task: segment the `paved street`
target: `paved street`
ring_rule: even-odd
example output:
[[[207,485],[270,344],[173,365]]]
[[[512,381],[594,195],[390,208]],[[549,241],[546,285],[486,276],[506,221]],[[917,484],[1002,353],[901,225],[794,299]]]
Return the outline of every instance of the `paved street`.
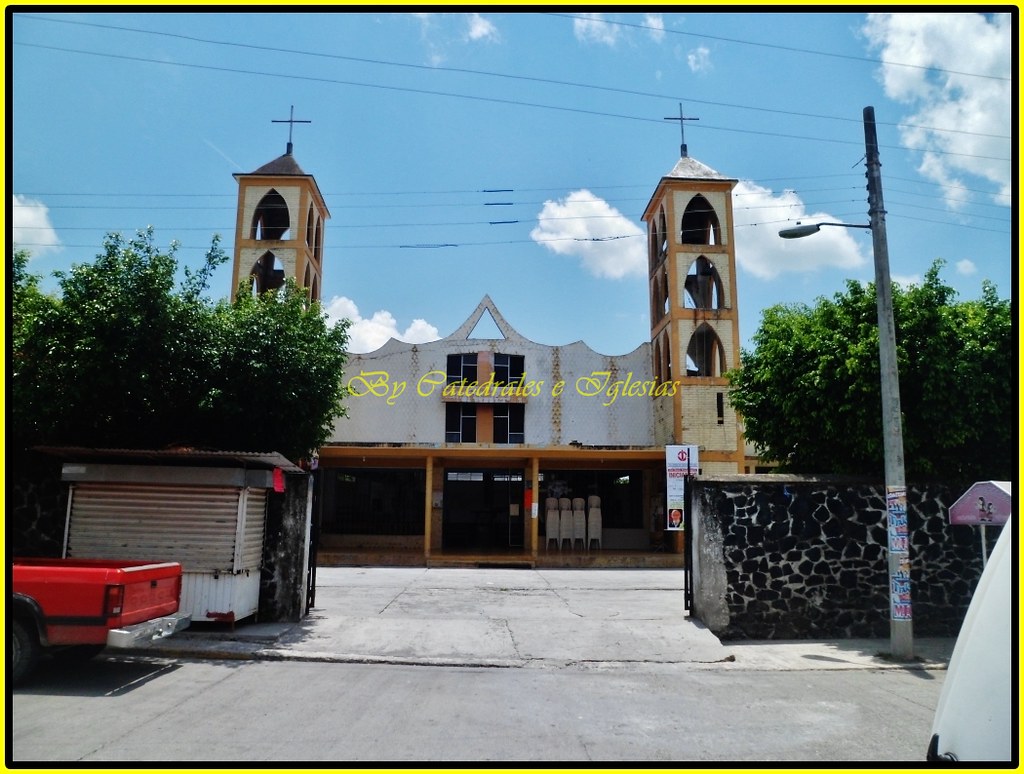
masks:
[[[597,665],[566,668],[484,668],[295,662],[207,661],[114,658],[74,670],[48,665],[32,686],[14,692],[12,746],[15,761],[74,762],[361,762],[549,761],[608,762],[723,761],[750,762],[921,762],[944,673],[918,670],[877,670],[731,672],[658,665],[624,671]]]
[[[595,762],[920,762],[923,758],[952,640],[919,640],[917,661],[901,665],[883,656],[888,642],[872,640],[722,643],[682,609],[682,572],[670,570],[449,570],[418,568],[334,568],[319,571],[316,607],[302,623],[197,627],[141,652],[109,652],[83,667],[44,661],[31,684],[14,691],[8,754],[17,762],[181,761],[186,762]]]

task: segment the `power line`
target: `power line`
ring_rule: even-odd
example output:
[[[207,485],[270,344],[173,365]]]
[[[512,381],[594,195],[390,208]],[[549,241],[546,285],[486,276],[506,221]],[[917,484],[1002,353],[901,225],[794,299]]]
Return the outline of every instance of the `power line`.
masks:
[[[54,19],[30,15],[21,15],[21,17],[45,22],[60,23],[179,39],[202,44],[240,48],[401,68],[432,72],[446,72],[506,79],[668,100],[735,109],[859,124],[861,119],[843,116],[833,116],[713,101],[570,81],[439,65],[424,65],[319,52],[211,39],[188,35],[74,20]],[[676,34],[703,37],[755,46],[759,45],[810,54],[833,56],[908,67],[921,67],[916,65],[902,65],[881,60],[848,56],[731,39],[672,30],[667,31]],[[900,123],[878,122],[879,125],[921,129],[928,131],[1003,139],[1012,139],[1007,135],[1003,135]],[[948,71],[952,73],[1008,81],[1011,79],[995,76]],[[649,27],[602,20],[604,23],[653,29]],[[580,18],[562,14],[549,14],[569,18]]]
[[[812,193],[824,194],[861,191],[862,185],[824,188],[791,188],[778,192],[770,191],[766,194],[759,191],[733,192],[736,211],[758,208],[802,206],[817,207],[847,201],[859,201],[859,196],[852,199],[809,201],[806,196]],[[79,204],[46,204],[47,210],[94,210],[164,212],[186,211],[229,212],[235,208],[229,206],[208,207],[200,206],[172,206],[152,204],[126,205]],[[405,204],[382,204],[378,203],[343,205],[331,204],[332,210],[381,210],[439,208],[458,208],[467,210],[495,203],[465,202],[446,203],[420,202]],[[454,225],[487,225],[494,221],[461,221],[365,224],[345,224],[349,228]],[[802,198],[796,203],[780,203],[751,207],[741,204],[744,197],[765,196],[777,197],[790,194]],[[626,203],[645,202],[645,198],[616,198],[613,204],[606,199],[598,197],[591,199],[575,199],[576,204],[607,203],[617,209]],[[969,204],[976,208],[1007,209],[1004,205],[959,198],[940,197],[945,201],[961,204]],[[535,208],[544,206],[553,200],[542,201],[516,201],[504,203],[510,206]],[[935,199],[935,194],[924,194],[892,187],[889,192],[924,198]],[[621,215],[563,216],[576,219],[596,219],[629,216]],[[77,194],[29,193],[21,196],[74,196]],[[177,198],[190,196],[203,197],[207,194],[167,194],[166,196]],[[34,209],[33,203],[15,204],[14,209]],[[565,218],[543,217],[536,220],[556,220]],[[584,187],[588,190],[601,190],[596,187]],[[151,197],[162,196],[158,194],[145,194]],[[565,187],[551,190],[566,191]],[[116,194],[119,198],[128,194]],[[324,197],[330,199],[332,194]]]
[[[85,50],[16,41],[14,45],[97,57],[213,71],[252,76],[289,79],[363,88],[368,88],[450,98],[589,115],[593,116],[662,124],[663,120],[653,118],[562,106],[508,99],[408,87],[369,83],[304,75],[294,75],[182,62],[171,62],[143,57]],[[704,124],[701,128],[712,130],[798,140],[860,146],[860,141],[798,135]],[[1009,158],[960,153],[939,149],[929,149],[929,152],[939,155],[1009,162]],[[879,147],[891,150],[917,151],[918,149],[905,146],[880,145]]]
[[[518,187],[502,189],[464,189],[348,191],[324,192],[325,198],[385,196],[433,196],[457,194],[490,193],[498,191],[516,193],[535,193],[548,191],[562,193],[566,191],[587,190],[594,192],[618,189],[633,189],[650,190],[650,184],[618,184],[606,185],[575,184],[566,186],[538,188]],[[116,197],[137,198],[143,197],[180,198],[237,198],[237,194],[183,193],[64,191],[28,191],[17,194],[26,197]],[[946,189],[1009,198],[1010,195],[956,184],[940,184],[919,179],[889,176],[888,180],[940,187]],[[850,172],[833,174],[804,176],[790,176],[747,181],[755,184],[784,182],[788,183],[803,180],[821,180],[838,177],[849,178]],[[798,194],[844,190],[861,190],[864,184],[827,188],[786,188],[782,190]],[[759,195],[758,192],[734,192],[734,197]],[[1006,207],[1003,205],[978,203],[979,206]],[[912,195],[927,196],[933,195],[901,191]]]
[[[902,67],[929,71],[937,69],[951,74],[1010,82],[1012,79],[1008,77],[939,68],[876,58],[842,54],[828,51],[807,49],[776,44],[757,42],[702,33],[695,33],[601,18],[600,22],[611,25],[635,28],[683,36],[688,36],[743,45],[760,47],[796,53],[858,61],[879,65]],[[593,21],[589,18],[566,14],[552,13],[548,15],[576,20]]]
[[[650,184],[608,184],[594,185],[578,184],[540,188],[518,187],[498,189],[489,188],[401,190],[347,191],[324,192],[324,197],[414,196],[428,196],[504,192],[515,193],[560,192],[580,190],[601,191],[616,189],[633,189],[650,190]],[[204,193],[181,193],[66,191],[27,191],[17,195],[29,197],[112,197],[223,198],[237,199],[237,195],[233,193],[218,194]],[[937,186],[947,189],[1009,198],[1010,195],[956,184],[941,184],[914,178],[908,178],[890,175],[887,180],[906,182],[922,185]],[[802,180],[822,180],[832,178],[849,178],[851,173],[844,172],[823,175],[791,176],[744,181],[754,183],[790,183]],[[863,185],[817,189],[787,188],[783,190],[799,193],[861,189]],[[757,192],[737,192],[734,197],[757,195]],[[920,196],[931,196],[931,194],[912,194]],[[980,205],[985,206],[1006,206],[1002,205]]]

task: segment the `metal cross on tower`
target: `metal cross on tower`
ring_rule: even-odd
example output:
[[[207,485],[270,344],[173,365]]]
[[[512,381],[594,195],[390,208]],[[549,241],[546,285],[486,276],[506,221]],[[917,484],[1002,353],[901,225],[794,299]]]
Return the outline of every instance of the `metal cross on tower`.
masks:
[[[695,121],[701,119],[694,117],[685,117],[683,111],[681,103],[679,103],[679,117],[665,117],[665,120],[676,120],[680,122],[681,138],[681,142],[680,151],[683,158],[687,157],[687,147],[685,141],[685,121]]]
[[[292,104],[290,111],[290,119],[272,119],[272,123],[289,123],[289,136],[286,151],[286,155],[291,155],[293,150],[292,135],[293,126],[297,123],[311,123],[311,120],[304,120],[294,119],[294,107]]]

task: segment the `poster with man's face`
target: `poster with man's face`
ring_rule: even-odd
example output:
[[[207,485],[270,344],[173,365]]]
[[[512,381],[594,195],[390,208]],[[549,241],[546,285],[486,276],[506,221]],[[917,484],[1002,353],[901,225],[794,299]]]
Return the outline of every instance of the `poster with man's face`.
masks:
[[[685,505],[685,498],[686,478],[697,473],[698,469],[697,450],[696,446],[667,446],[666,451],[666,522],[665,529],[669,531],[684,531],[683,517]]]

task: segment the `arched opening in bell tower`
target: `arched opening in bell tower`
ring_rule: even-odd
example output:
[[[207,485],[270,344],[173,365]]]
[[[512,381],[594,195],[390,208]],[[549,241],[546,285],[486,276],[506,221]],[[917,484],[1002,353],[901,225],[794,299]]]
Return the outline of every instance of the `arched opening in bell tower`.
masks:
[[[657,218],[651,221],[650,226],[649,261],[649,270],[653,274],[658,266],[662,264],[668,255],[668,236],[667,223],[664,208],[662,208]]]
[[[275,189],[271,189],[261,199],[254,212],[251,227],[251,238],[257,240],[281,240],[286,239],[290,226],[290,218],[287,204],[282,195]]]
[[[690,339],[687,349],[687,376],[696,377],[720,377],[726,369],[724,348],[717,334],[707,323],[702,323],[694,332]]]
[[[683,215],[681,223],[680,240],[681,244],[698,245],[721,245],[721,228],[717,214],[711,204],[703,195],[697,194],[689,202]]]
[[[684,287],[686,291],[685,307],[693,309],[718,309],[722,308],[723,291],[721,277],[713,262],[704,256],[700,256],[691,265],[684,282]]]
[[[307,263],[304,274],[302,287],[306,290],[308,301],[315,302],[320,300],[319,293],[319,279],[318,275],[311,265]]]
[[[268,251],[261,256],[254,264],[250,273],[253,294],[259,294],[282,287],[285,282],[285,272],[283,264],[273,253]]]

